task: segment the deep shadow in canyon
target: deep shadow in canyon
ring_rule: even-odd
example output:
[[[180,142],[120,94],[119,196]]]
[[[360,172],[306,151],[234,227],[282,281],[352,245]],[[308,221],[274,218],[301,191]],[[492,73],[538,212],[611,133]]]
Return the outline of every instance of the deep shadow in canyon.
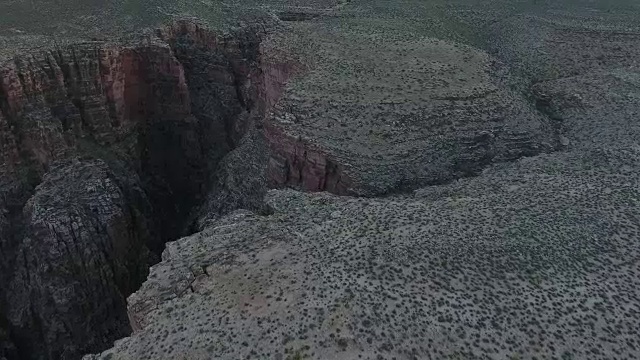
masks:
[[[225,38],[188,22],[178,22],[157,31],[155,35],[134,46],[120,46],[97,42],[82,43],[15,59],[2,68],[0,88],[0,127],[3,160],[0,206],[0,247],[2,255],[0,285],[0,359],[76,359],[87,353],[100,351],[131,332],[125,300],[146,278],[149,266],[158,261],[165,242],[184,236],[195,219],[194,212],[214,183],[222,191],[217,174],[222,159],[234,149],[260,118],[263,105],[259,98],[264,75],[259,65],[259,46],[264,27],[238,30]]]

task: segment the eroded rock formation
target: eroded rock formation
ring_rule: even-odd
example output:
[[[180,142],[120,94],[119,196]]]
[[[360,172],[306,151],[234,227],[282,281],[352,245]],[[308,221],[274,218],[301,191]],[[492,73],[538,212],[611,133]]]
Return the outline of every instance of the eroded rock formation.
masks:
[[[24,227],[22,240],[13,256],[13,275],[3,294],[8,305],[8,319],[12,325],[12,336],[16,341],[21,358],[72,358],[102,346],[109,338],[126,335],[130,330],[125,309],[127,295],[134,291],[146,277],[150,254],[148,247],[151,243],[151,208],[135,174],[114,174],[103,161],[96,160],[76,160],[60,163],[52,167],[23,209]]]
[[[274,332],[253,315],[269,313],[301,336],[285,349],[292,354],[329,350],[346,356],[413,347],[381,334],[366,336],[349,331],[370,332],[371,320],[361,324],[346,308],[356,296],[363,312],[386,305],[384,315],[392,318],[402,306],[429,324],[447,323],[450,315],[445,309],[436,317],[418,313],[424,306],[441,307],[438,298],[393,303],[384,296],[398,290],[384,280],[405,280],[403,270],[382,267],[387,262],[405,265],[407,259],[435,264],[437,280],[419,291],[439,290],[442,300],[451,298],[452,290],[442,286],[455,273],[471,288],[495,280],[476,270],[500,272],[490,264],[494,254],[460,239],[500,240],[496,252],[503,255],[522,241],[506,232],[497,237],[483,224],[501,225],[489,216],[520,196],[536,203],[543,188],[527,170],[521,187],[494,188],[499,177],[460,183],[418,192],[410,204],[392,199],[367,200],[266,190],[284,187],[346,195],[384,195],[480,174],[489,166],[547,152],[591,138],[593,134],[576,132],[571,139],[560,136],[558,124],[568,119],[578,128],[581,120],[605,134],[598,117],[577,118],[582,99],[595,96],[603,78],[618,87],[634,86],[638,78],[623,72],[580,78],[585,93],[571,93],[576,79],[538,84],[533,91],[540,101],[537,109],[498,76],[506,67],[483,50],[400,27],[390,32],[378,32],[378,25],[388,23],[387,13],[347,26],[356,12],[346,12],[339,27],[328,18],[338,14],[321,1],[318,9],[279,11],[289,29],[266,37],[272,24],[249,23],[222,34],[191,22],[177,22],[127,42],[89,41],[19,56],[0,67],[0,358],[74,359],[87,352],[99,352],[134,329],[138,331],[104,356],[173,358],[178,351],[202,358],[254,355],[249,344],[281,356],[283,351],[256,331]],[[589,219],[575,215],[567,224],[540,207],[523,218],[522,224],[555,225],[566,240]],[[575,176],[579,188],[597,187],[602,195],[607,173],[626,188],[634,176],[606,168],[600,176]],[[208,342],[220,328],[237,335],[247,323],[254,333],[244,342]],[[170,245],[140,292],[133,293],[145,278],[149,265],[157,262],[166,241],[184,236],[185,228],[203,231]],[[584,203],[590,194],[563,188],[564,176],[551,181],[569,201]],[[305,318],[311,310],[344,319],[343,327]],[[418,264],[407,283],[412,289],[432,280]],[[192,328],[204,331],[192,337],[179,321],[202,320],[214,313],[218,318]],[[344,331],[320,344],[304,342],[307,322],[319,337]],[[405,339],[422,337],[401,321],[390,324]],[[554,256],[553,233],[544,235],[536,246]],[[331,264],[336,291],[325,289],[326,264]],[[471,271],[456,260],[459,253],[479,261]],[[190,318],[174,319],[174,302],[189,310]],[[173,338],[169,331],[200,341],[195,347]],[[437,273],[440,259],[451,261],[451,273]],[[453,354],[468,350],[448,345],[447,338],[435,338]],[[257,291],[255,286],[269,287],[269,295],[248,298]],[[301,300],[293,322],[286,307]],[[275,335],[275,344],[290,342],[291,334]],[[434,244],[426,253],[416,232]],[[146,351],[159,340],[152,331],[162,331],[161,348]],[[457,188],[463,184],[479,189],[471,195]],[[617,123],[618,136],[631,126],[627,122]],[[520,279],[512,284],[525,292],[529,285]],[[380,287],[358,287],[368,281],[380,281]],[[625,228],[613,218],[606,218],[612,228]],[[321,300],[312,306],[304,299],[311,295]],[[616,201],[602,201],[602,207],[620,206]],[[470,315],[482,316],[476,307],[468,305]],[[225,316],[235,316],[233,324],[222,323]],[[241,284],[243,273],[256,278]],[[213,274],[223,276],[224,291]],[[226,217],[219,217],[237,209],[248,209]],[[282,295],[290,287],[297,298]],[[560,102],[576,100],[575,109]],[[570,202],[558,211],[573,211]],[[518,306],[508,298],[503,307]],[[359,284],[349,284],[357,272]],[[420,348],[419,353],[432,355],[431,350]],[[268,193],[271,208],[262,201]],[[434,333],[446,325],[432,325]],[[635,153],[622,160],[636,161]],[[439,191],[453,196],[442,200]],[[540,266],[523,260],[519,265]],[[554,168],[541,167],[552,176]]]
[[[341,195],[345,195],[349,192],[351,184],[343,166],[334,159],[324,150],[300,138],[296,138],[284,133],[282,129],[271,124],[266,125],[266,135],[272,151],[267,170],[268,178],[272,187],[285,186],[295,187],[307,191],[326,191]]]
[[[74,359],[84,353],[100,350],[130,331],[125,299],[146,277],[148,266],[157,260],[165,242],[180,236],[191,219],[190,214],[215,178],[215,171],[221,159],[237,145],[252,125],[252,110],[257,107],[261,72],[258,66],[258,47],[265,30],[242,29],[225,38],[191,23],[175,23],[138,42],[126,46],[100,42],[88,42],[20,57],[3,64],[0,77],[0,135],[2,141],[0,223],[2,258],[2,309],[1,338],[3,355],[23,358]]]

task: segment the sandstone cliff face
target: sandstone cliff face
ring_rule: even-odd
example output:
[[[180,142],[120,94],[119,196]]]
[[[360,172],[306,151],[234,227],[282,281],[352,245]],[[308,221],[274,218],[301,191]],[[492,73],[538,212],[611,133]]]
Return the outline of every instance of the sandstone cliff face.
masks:
[[[177,228],[173,222],[160,223],[158,216],[179,220],[179,211],[158,206],[163,199],[153,196],[154,192],[165,191],[186,201],[193,201],[194,190],[186,191],[178,186],[182,179],[167,176],[172,173],[188,176],[194,171],[187,167],[201,160],[200,153],[191,151],[197,144],[195,121],[190,113],[190,102],[182,68],[166,44],[153,44],[137,48],[120,47],[98,43],[85,43],[15,59],[3,66],[0,89],[3,128],[2,191],[11,226],[3,235],[3,259],[2,296],[11,336],[21,358],[77,358],[82,353],[108,345],[110,341],[128,332],[124,298],[145,278],[149,257],[147,247],[157,251],[162,248],[163,236],[173,236]],[[91,175],[92,166],[59,170],[56,164],[79,153],[103,159],[123,178],[139,173],[142,179],[113,188],[103,183],[108,176],[103,174],[89,180],[73,178],[84,173]],[[132,200],[117,192],[141,192],[140,186],[147,192],[140,197],[154,199],[148,211],[131,210]],[[171,169],[158,148],[176,152],[188,161],[174,161]],[[161,146],[155,145],[153,135],[169,131]],[[141,229],[138,221],[157,220]],[[43,178],[44,183],[34,188]]]
[[[0,280],[0,316],[0,355],[11,358],[74,359],[87,352],[99,351],[130,331],[125,299],[144,280],[149,264],[155,262],[165,242],[181,235],[191,210],[199,202],[212,181],[220,160],[238,144],[257,118],[251,111],[258,107],[262,72],[257,65],[261,32],[254,29],[239,30],[226,38],[192,24],[177,23],[140,42],[126,46],[99,42],[88,42],[20,57],[0,66],[0,243],[2,266]],[[68,162],[80,156],[86,160]]]

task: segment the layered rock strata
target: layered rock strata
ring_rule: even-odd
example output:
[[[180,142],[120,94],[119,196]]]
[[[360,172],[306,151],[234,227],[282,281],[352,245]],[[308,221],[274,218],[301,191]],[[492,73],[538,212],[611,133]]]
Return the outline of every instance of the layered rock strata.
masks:
[[[182,234],[193,209],[202,199],[223,156],[237,146],[255,118],[251,112],[258,107],[262,72],[258,66],[258,48],[264,29],[242,28],[225,38],[191,23],[180,21],[128,46],[102,42],[87,42],[19,57],[2,65],[0,79],[1,196],[0,227],[2,255],[1,300],[2,310],[2,351],[12,357],[43,359],[74,359],[85,353],[99,350],[130,331],[124,299],[144,280],[149,265],[157,260],[165,242]],[[70,165],[68,160],[84,158]]]
[[[143,353],[149,332],[159,331],[154,317],[169,302],[218,285],[209,283],[210,265],[234,266],[248,274],[246,257],[259,257],[261,269],[283,259],[269,251],[271,239],[255,237],[267,227],[267,234],[312,255],[314,250],[289,238],[288,230],[314,238],[314,230],[296,227],[296,221],[317,220],[302,215],[279,228],[269,222],[307,208],[308,202],[340,202],[324,195],[303,197],[290,192],[273,192],[269,198],[292,197],[290,209],[265,208],[263,198],[269,187],[292,187],[308,191],[327,191],[341,195],[382,195],[480,174],[487,166],[558,149],[567,140],[559,135],[557,126],[495,76],[494,70],[502,65],[478,49],[420,35],[387,36],[356,30],[327,31],[323,11],[311,17],[289,12],[284,17],[294,22],[288,30],[265,40],[264,24],[252,24],[221,35],[190,22],[178,22],[125,45],[100,41],[86,42],[20,57],[3,65],[0,71],[0,184],[1,286],[0,307],[0,355],[7,357],[73,359],[86,352],[98,352],[133,329],[141,332],[117,347],[117,356],[173,356],[177,347],[163,353]],[[215,251],[196,261],[182,254],[171,245],[143,289],[131,297],[127,318],[124,300],[146,276],[146,266],[157,261],[166,241],[179,238],[192,222],[198,230],[224,225],[233,230],[249,228],[238,243],[220,243],[234,250],[243,245],[246,251],[232,256],[237,264]],[[232,358],[246,353],[215,344],[191,355],[196,358],[215,354]],[[346,335],[339,338],[339,349],[358,343],[357,353],[373,354],[361,338]],[[340,204],[329,214],[324,207],[316,212],[323,218],[340,218]],[[217,218],[239,208],[255,211],[222,220]],[[540,91],[562,91],[562,82],[540,85]],[[216,241],[205,232],[187,239],[206,239],[205,251]],[[391,213],[366,213],[382,224]],[[348,234],[324,249],[346,246]],[[376,205],[396,210],[399,206],[381,201]],[[419,244],[408,245],[406,250],[419,252]],[[358,224],[346,222],[340,228],[351,229]],[[224,302],[202,304],[208,309]],[[359,211],[344,205],[350,215]],[[300,343],[307,350],[319,346]],[[274,217],[259,217],[275,211]],[[373,46],[382,50],[372,55]],[[424,211],[438,213],[438,207]]]
[[[7,316],[21,357],[70,358],[97,348],[111,337],[125,336],[129,331],[125,300],[127,295],[134,291],[146,277],[151,239],[151,209],[135,175],[114,175],[103,161],[95,160],[75,160],[52,167],[23,209],[24,226],[23,235],[12,262],[13,275],[3,295],[8,306]]]

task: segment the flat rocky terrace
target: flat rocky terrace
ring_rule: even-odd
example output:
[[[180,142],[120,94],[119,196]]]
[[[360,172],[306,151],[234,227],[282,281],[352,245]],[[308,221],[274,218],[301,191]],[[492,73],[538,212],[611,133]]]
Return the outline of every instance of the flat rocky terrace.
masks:
[[[144,1],[95,3],[0,2],[0,321],[0,359],[283,359],[634,359],[640,357],[640,125],[640,6],[630,1],[426,1],[169,1]]]
[[[512,168],[487,172],[487,178],[420,190],[413,198],[393,199],[340,198],[325,194],[309,195],[290,190],[269,192],[268,201],[275,213],[261,217],[241,210],[201,232],[167,245],[162,262],[154,267],[141,289],[129,298],[129,307],[140,330],[97,358],[137,359],[176,358],[196,359],[281,358],[357,359],[558,358],[592,359],[633,358],[638,355],[638,265],[637,178],[622,165],[638,165],[638,151],[626,154],[598,154],[602,161],[585,168],[556,170],[570,159],[550,155],[516,163],[521,170],[514,175]]]

